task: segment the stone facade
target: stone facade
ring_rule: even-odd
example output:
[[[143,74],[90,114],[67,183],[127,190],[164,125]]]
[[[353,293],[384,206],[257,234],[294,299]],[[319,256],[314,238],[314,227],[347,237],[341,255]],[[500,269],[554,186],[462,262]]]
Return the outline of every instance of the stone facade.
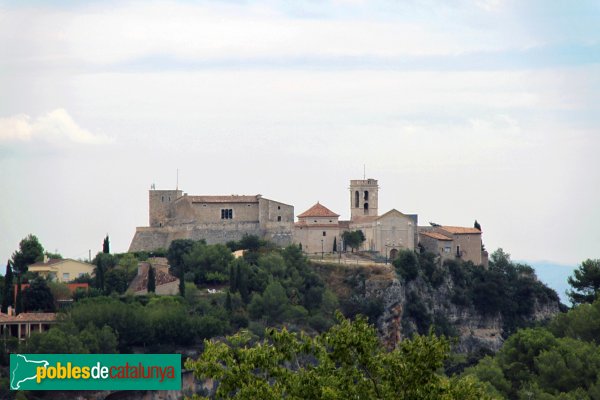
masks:
[[[357,218],[365,216],[378,216],[378,189],[379,191],[378,181],[374,179],[364,179],[362,180],[350,180],[350,194],[351,216],[351,220],[355,220]]]
[[[432,226],[430,227],[419,227],[419,239],[421,244],[426,250],[439,256],[441,264],[444,260],[455,259],[459,259],[465,261],[470,261],[477,265],[482,265],[487,266],[487,256],[485,252],[482,248],[482,232],[475,228],[448,226]]]
[[[343,243],[341,236],[345,231],[361,230],[367,239],[359,249],[378,253],[382,256],[393,258],[400,249],[414,249],[418,242],[417,227],[418,223],[417,215],[405,214],[393,209],[380,216],[378,214],[378,195],[379,188],[377,179],[350,180],[350,221],[340,221],[337,214],[318,203],[302,214],[297,217],[299,221],[295,224],[294,243],[302,245],[304,252],[311,254],[323,252],[328,253],[333,252],[333,242],[335,237],[338,251],[342,249]]]
[[[317,203],[308,210],[298,216],[299,221],[295,225],[294,242],[302,246],[303,251],[310,254],[325,253],[329,253],[333,251],[333,245],[335,240],[337,246],[341,246],[341,231],[338,220],[339,215],[333,212],[319,203]]]
[[[239,240],[246,234],[256,235],[282,246],[291,244],[293,235],[294,212],[293,206],[264,198],[260,195],[248,196],[189,196],[179,190],[149,190],[149,227],[138,227],[128,251],[150,251],[159,248],[167,248],[173,239],[181,239],[206,240],[207,244],[224,243],[231,240]]]

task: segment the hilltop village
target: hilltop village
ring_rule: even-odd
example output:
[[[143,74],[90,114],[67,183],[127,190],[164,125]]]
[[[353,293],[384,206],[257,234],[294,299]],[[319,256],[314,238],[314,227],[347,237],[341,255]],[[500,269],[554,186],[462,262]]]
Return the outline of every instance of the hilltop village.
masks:
[[[205,240],[209,244],[223,243],[240,240],[244,235],[255,235],[281,246],[297,243],[306,254],[329,253],[344,249],[343,232],[361,231],[365,239],[358,248],[373,255],[393,260],[401,249],[413,250],[417,248],[436,254],[441,262],[450,259],[459,259],[472,262],[476,265],[487,265],[487,254],[482,245],[482,233],[478,228],[437,225],[433,226],[418,226],[418,214],[409,214],[393,209],[380,214],[378,206],[379,187],[377,179],[350,180],[349,194],[350,220],[340,220],[338,214],[319,202],[297,216],[298,220],[294,220],[294,206],[257,195],[189,195],[181,190],[157,190],[153,188],[149,191],[149,227],[136,227],[136,232],[129,248],[130,252],[154,250],[160,248],[168,248],[172,240],[179,239]]]

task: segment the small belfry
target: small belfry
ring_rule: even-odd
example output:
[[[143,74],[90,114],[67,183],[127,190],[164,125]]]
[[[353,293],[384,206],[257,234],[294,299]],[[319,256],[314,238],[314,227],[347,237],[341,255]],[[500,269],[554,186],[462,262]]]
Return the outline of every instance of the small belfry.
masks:
[[[378,192],[379,188],[377,179],[370,179],[354,180],[350,180],[350,194],[351,216],[351,220],[364,216],[378,216]]]

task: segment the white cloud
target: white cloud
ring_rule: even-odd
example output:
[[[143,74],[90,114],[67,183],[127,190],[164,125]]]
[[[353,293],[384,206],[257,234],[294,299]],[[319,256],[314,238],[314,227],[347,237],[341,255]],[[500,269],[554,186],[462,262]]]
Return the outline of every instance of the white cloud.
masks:
[[[27,142],[42,141],[54,144],[59,144],[72,143],[93,145],[111,143],[112,139],[102,135],[95,135],[79,126],[68,113],[65,109],[60,108],[54,110],[35,119],[25,114],[20,114],[5,118],[0,118],[0,143],[13,142]]]

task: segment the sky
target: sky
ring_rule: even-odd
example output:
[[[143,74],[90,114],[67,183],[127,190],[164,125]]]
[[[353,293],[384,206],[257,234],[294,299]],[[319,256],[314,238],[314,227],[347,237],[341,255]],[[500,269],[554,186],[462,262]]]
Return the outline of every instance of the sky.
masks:
[[[596,1],[524,1],[520,0],[426,1],[333,0],[329,1],[55,1],[0,1],[0,265],[5,263],[27,234],[36,234],[46,250],[76,259],[100,252],[104,235],[110,235],[112,251],[126,252],[137,226],[148,226],[148,188],[173,189],[177,185],[190,195],[257,194],[295,206],[296,216],[318,201],[349,219],[349,179],[378,178],[380,214],[390,209],[419,214],[419,223],[468,226],[479,220],[487,250],[502,248],[518,260],[546,260],[573,266],[588,258],[600,258],[600,95],[600,4]]]

